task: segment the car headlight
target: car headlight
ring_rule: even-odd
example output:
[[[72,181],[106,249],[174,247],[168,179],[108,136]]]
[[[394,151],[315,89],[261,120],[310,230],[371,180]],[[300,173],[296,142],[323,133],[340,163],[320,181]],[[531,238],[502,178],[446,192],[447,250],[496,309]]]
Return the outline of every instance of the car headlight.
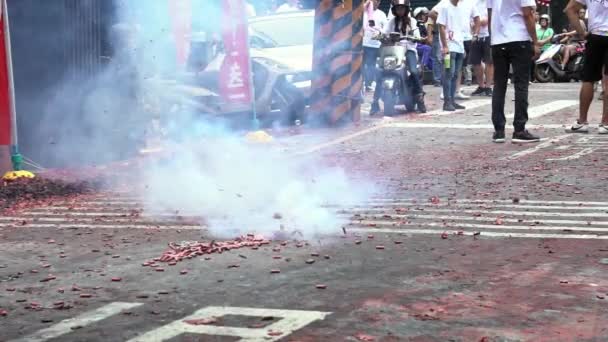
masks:
[[[383,62],[385,71],[386,70],[392,70],[397,68],[397,58],[393,57],[386,57]]]

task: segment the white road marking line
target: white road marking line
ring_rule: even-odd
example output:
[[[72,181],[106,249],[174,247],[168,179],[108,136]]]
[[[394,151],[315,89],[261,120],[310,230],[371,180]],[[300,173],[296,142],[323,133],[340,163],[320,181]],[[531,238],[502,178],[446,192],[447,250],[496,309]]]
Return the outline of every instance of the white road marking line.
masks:
[[[461,113],[465,113],[469,110],[484,106],[489,105],[491,104],[491,100],[469,100],[471,101],[461,103],[467,108],[464,110],[459,110],[452,112],[448,112],[441,110],[436,110],[428,112],[423,114],[419,114],[419,116],[439,116],[457,114]]]
[[[375,221],[363,221],[359,224],[355,224],[352,226],[357,227],[364,226],[370,224],[376,224],[380,226],[403,227],[413,226],[420,227],[430,227],[450,229],[464,228],[469,229],[473,229],[508,230],[538,230],[577,231],[602,232],[608,234],[608,227],[602,228],[595,227],[567,226],[520,226],[477,224],[455,223],[431,222],[426,222],[420,223],[414,222],[404,223],[398,222],[397,225],[393,224],[379,224]]]
[[[292,153],[291,156],[297,156],[301,155],[310,154],[329,147],[334,146],[353,139],[357,137],[377,131],[383,128],[383,124],[380,125],[369,127],[362,130],[341,137],[321,144],[319,144],[301,151]]]
[[[124,217],[128,218],[131,214],[127,211],[121,212],[108,212],[110,211],[102,212],[73,211],[69,212],[60,212],[58,213],[50,211],[25,211],[21,214],[37,217],[43,216],[44,217],[56,217],[79,218],[80,216],[85,217],[106,217],[111,218],[118,217],[116,218]],[[151,214],[143,213],[137,216],[131,217],[132,219],[145,218],[157,218],[161,217],[166,218],[173,218],[177,216],[185,216],[182,214],[178,214],[168,212],[164,213],[155,213]]]
[[[402,215],[407,215],[408,213],[412,215],[423,214],[427,212],[436,213],[465,213],[470,214],[491,215],[500,216],[498,215],[521,216],[529,217],[527,216],[538,217],[546,216],[553,217],[587,217],[608,218],[608,213],[604,212],[593,212],[595,213],[578,212],[566,213],[562,212],[522,211],[496,210],[487,210],[461,209],[426,208],[423,210],[410,210],[406,213]],[[365,210],[356,209],[356,210],[345,209],[341,212],[364,212]]]
[[[593,153],[596,150],[593,148],[586,148],[578,152],[568,156],[559,158],[551,158],[545,160],[552,161],[560,161],[573,160],[578,159],[586,155]]]
[[[532,154],[541,150],[542,149],[547,148],[552,146],[559,141],[564,139],[570,135],[564,134],[566,135],[563,135],[557,136],[543,143],[537,145],[529,149],[524,150],[516,153],[510,156],[505,158],[507,160],[512,160],[516,159]]]
[[[558,234],[512,233],[490,232],[482,231],[479,237],[502,237],[525,238],[546,238],[569,239],[595,239],[608,240],[608,235],[598,235],[570,234]],[[348,231],[362,233],[376,233],[399,234],[438,234],[447,233],[451,235],[456,235],[461,231],[449,229],[443,230],[407,229],[394,229],[352,228]],[[476,233],[471,231],[466,231],[461,234],[464,235],[471,236]]]
[[[590,201],[572,201],[550,200],[534,200],[520,199],[519,204],[532,204],[555,205],[569,205],[592,206],[597,205],[608,206],[608,202]],[[477,203],[481,204],[504,203],[513,203],[513,200],[493,199],[446,199],[440,198],[440,202],[459,203],[470,203],[474,204]],[[416,204],[428,203],[428,199],[402,198],[391,198],[373,197],[371,201],[388,202],[410,202]]]
[[[248,342],[277,341],[286,337],[296,331],[315,321],[326,319],[324,318],[332,312],[307,311],[299,310],[280,310],[256,308],[226,307],[207,307],[197,311],[191,315],[175,321],[137,337],[126,342],[162,342],[179,336],[186,333],[193,334],[202,334],[214,336],[225,336],[240,337],[239,341]],[[227,315],[233,315],[259,317],[272,317],[281,318],[280,320],[270,325],[263,328],[245,328],[211,325],[194,325],[183,322],[186,320],[219,318]],[[281,332],[280,336],[272,336],[268,334],[271,331]]]
[[[8,342],[41,342],[60,337],[73,331],[72,328],[80,326],[84,327],[88,325],[107,318],[128,309],[131,309],[142,305],[142,303],[134,303],[114,302],[95,310],[84,313],[73,318],[66,319],[48,328],[43,329],[25,337],[13,340]]]
[[[393,220],[387,220],[387,218],[382,215],[369,215],[357,217],[353,217],[350,215],[341,216],[351,218],[352,223],[366,222],[381,225],[392,225],[398,223],[396,219],[407,220],[416,220],[415,222],[419,222],[418,220],[441,220],[486,222],[491,223],[495,222],[496,218],[487,217],[442,215],[396,215],[390,215]],[[506,223],[512,223],[529,224],[533,223],[546,224],[558,224],[602,227],[603,226],[608,226],[608,221],[592,221],[570,220],[531,219],[527,221],[519,221],[519,219],[501,218],[502,221]]]
[[[438,128],[461,129],[494,129],[493,125],[489,124],[471,124],[449,123],[432,123],[410,122],[396,122],[384,124],[384,127],[389,128]],[[548,129],[560,129],[566,127],[560,124],[537,124],[535,125],[527,125],[528,128],[533,129],[543,128]]]
[[[429,203],[397,202],[367,202],[366,205],[361,205],[351,206],[347,208],[337,208],[341,210],[358,211],[364,212],[367,209],[371,211],[379,211],[381,210],[394,212],[399,208],[406,207],[407,211],[404,212],[418,212],[417,208],[451,208],[455,211],[462,209],[475,209],[482,211],[493,210],[497,208],[537,209],[554,210],[569,210],[604,211],[608,211],[608,206],[552,206],[536,205],[514,204],[479,204],[446,202],[437,204]]]
[[[578,101],[568,100],[557,100],[533,107],[528,109],[528,115],[529,119],[537,118],[547,114],[561,110],[573,106],[578,105]],[[509,113],[506,117],[507,119],[511,119],[514,117],[514,113]]]
[[[17,228],[21,229],[34,228],[67,229],[133,229],[156,230],[198,230],[205,229],[204,225],[197,226],[189,225],[174,225],[152,224],[134,224],[120,225],[98,224],[78,224],[66,222],[50,223],[33,223],[29,222],[25,225],[21,225],[16,222],[14,223],[0,223],[0,228]],[[19,220],[23,221],[23,217]]]

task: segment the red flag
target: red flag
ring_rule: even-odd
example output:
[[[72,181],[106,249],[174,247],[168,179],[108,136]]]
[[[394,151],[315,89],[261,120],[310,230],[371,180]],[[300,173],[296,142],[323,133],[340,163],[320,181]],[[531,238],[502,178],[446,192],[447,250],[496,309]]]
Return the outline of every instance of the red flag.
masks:
[[[191,0],[169,0],[169,8],[172,20],[173,33],[175,41],[177,53],[177,62],[181,65],[185,65],[188,58],[190,47],[190,40],[192,21],[192,5]]]
[[[11,144],[11,119],[9,82],[8,71],[5,34],[4,25],[4,18],[2,15],[2,6],[0,6],[0,145],[7,145]],[[0,5],[3,3],[0,0]]]
[[[247,104],[251,104],[252,98],[252,91],[250,83],[250,70],[248,44],[248,27],[244,0],[224,0],[222,3],[222,36],[226,56],[220,70],[220,88],[221,96],[227,101],[232,103]]]

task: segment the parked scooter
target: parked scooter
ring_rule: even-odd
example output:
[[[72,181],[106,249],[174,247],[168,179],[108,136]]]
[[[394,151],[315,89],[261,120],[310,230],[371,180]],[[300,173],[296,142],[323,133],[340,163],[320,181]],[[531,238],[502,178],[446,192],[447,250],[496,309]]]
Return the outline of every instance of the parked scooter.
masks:
[[[408,36],[404,36],[399,33],[391,33],[387,35],[379,35],[376,39],[382,42],[377,63],[378,81],[376,86],[380,88],[381,93],[380,97],[384,105],[384,116],[391,116],[395,114],[395,105],[404,105],[407,111],[415,111],[418,102],[423,101],[422,99],[416,99],[412,92],[411,83],[408,78],[412,75],[406,69],[406,47],[400,44],[400,42],[406,40],[414,42],[420,42],[423,40]],[[423,107],[423,105],[418,106]]]
[[[543,52],[536,62],[535,77],[539,82],[544,83],[558,81],[581,80],[583,67],[585,59],[584,53],[585,49],[584,42],[579,42],[575,54],[573,54],[564,69],[561,68],[563,56],[561,52],[565,45],[558,42],[565,36],[562,34],[555,36],[552,40],[553,45]]]

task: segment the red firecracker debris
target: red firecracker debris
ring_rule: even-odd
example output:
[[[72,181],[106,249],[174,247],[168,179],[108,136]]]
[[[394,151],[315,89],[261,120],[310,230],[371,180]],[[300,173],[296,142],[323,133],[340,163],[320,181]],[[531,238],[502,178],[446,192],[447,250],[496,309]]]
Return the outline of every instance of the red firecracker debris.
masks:
[[[386,248],[382,245],[378,245],[377,247],[376,245],[376,249],[380,250],[384,250]]]
[[[354,336],[360,341],[369,342],[375,341],[375,337],[373,337],[373,336],[360,333],[359,333]]]
[[[273,269],[269,272],[272,274],[277,274],[282,272],[278,269]]]
[[[316,261],[313,259],[309,259],[305,261],[307,262],[305,263],[310,264],[312,264]]]
[[[188,324],[195,325],[207,325],[214,324],[218,322],[218,319],[214,317],[210,318],[192,319],[184,320],[183,322]]]
[[[448,239],[448,234],[447,232],[443,232],[441,235],[441,238],[444,239]]]
[[[400,241],[394,241],[395,244],[401,244],[404,242]]]
[[[181,275],[185,275],[188,274],[188,270],[181,270],[180,273]]]
[[[283,333],[279,331],[274,331],[270,330],[269,332],[268,330],[268,335],[271,336],[279,336],[283,335]]]
[[[328,287],[324,284],[318,284],[314,286],[318,289],[325,289]]]
[[[111,278],[111,281],[114,282],[121,282],[122,280],[123,279],[119,277],[118,277]]]
[[[158,272],[164,272],[164,269],[159,267],[160,268],[156,268],[155,271]]]
[[[0,309],[0,316],[4,317],[8,315],[8,311],[4,309]]]
[[[355,242],[356,245],[360,245],[362,242],[363,241],[357,240]]]
[[[440,199],[437,197],[432,197],[429,201],[433,204],[438,204],[440,203]]]
[[[368,235],[367,238],[370,239],[374,239],[374,235]]]
[[[157,261],[170,263],[171,262],[179,262],[185,259],[192,258],[196,256],[199,256],[218,253],[246,247],[259,247],[270,243],[270,241],[260,236],[249,234],[237,238],[233,240],[216,242],[218,241],[202,242],[191,242],[182,244],[174,243],[169,243],[169,250],[165,251]]]
[[[504,220],[500,218],[497,218],[494,223],[496,225],[502,225],[504,224]]]
[[[80,298],[91,298],[92,296],[92,294],[85,293],[81,293],[83,294],[80,294]]]
[[[56,278],[55,276],[51,275],[47,276],[47,277],[40,280],[40,282],[47,282],[53,280],[57,279]]]

